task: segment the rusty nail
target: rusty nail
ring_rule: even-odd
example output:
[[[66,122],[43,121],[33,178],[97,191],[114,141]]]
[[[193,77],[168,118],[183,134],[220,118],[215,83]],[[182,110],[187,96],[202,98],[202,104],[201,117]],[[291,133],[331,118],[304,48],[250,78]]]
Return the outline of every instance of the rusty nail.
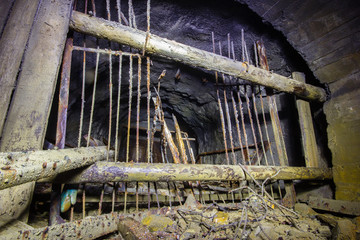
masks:
[[[11,166],[7,166],[9,165],[1,167],[2,170],[8,170],[12,167]]]
[[[57,166],[57,165],[56,161],[53,165],[53,170],[55,170]]]
[[[47,162],[44,162],[42,165],[43,168],[46,168],[47,166]]]

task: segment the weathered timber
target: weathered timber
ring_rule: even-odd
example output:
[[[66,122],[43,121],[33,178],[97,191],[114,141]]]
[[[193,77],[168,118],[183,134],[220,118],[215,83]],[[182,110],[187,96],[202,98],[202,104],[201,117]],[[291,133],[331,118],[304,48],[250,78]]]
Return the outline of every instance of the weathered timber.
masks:
[[[326,94],[323,89],[288,78],[247,64],[242,62],[236,61],[205,51],[150,34],[146,46],[146,53],[157,55],[173,60],[214,71],[220,72],[237,77],[248,80],[252,82],[282,91],[293,94],[305,99],[322,101],[326,101]],[[143,49],[147,33],[143,31],[127,27],[118,23],[90,16],[73,10],[70,27],[76,31],[124,44],[128,45],[135,48]]]
[[[2,30],[3,30],[9,15],[11,13],[11,9],[15,0],[9,0],[7,1],[1,1],[0,4],[0,38],[1,36]]]
[[[9,240],[16,239],[95,239],[113,232],[117,231],[120,220],[118,213],[112,213],[103,215],[86,217],[85,219],[41,228],[33,229],[26,229],[19,231],[0,237],[0,239],[5,239]]]
[[[69,22],[73,0],[55,1],[46,0],[41,2],[37,11],[37,15],[31,30],[22,62],[21,71],[17,80],[17,86],[14,92],[3,129],[0,147],[0,151],[17,151],[42,149],[55,87],[67,33],[69,29]],[[27,214],[25,214],[31,202],[34,183],[28,183],[23,185],[3,190],[0,193],[0,226],[13,219],[18,219],[21,215],[27,221]]]
[[[0,114],[0,137],[7,112],[10,102],[11,95],[14,88],[21,61],[34,18],[40,0],[18,0],[14,3],[13,10],[10,15],[1,38],[0,41]],[[5,1],[0,4],[5,5],[13,1]],[[2,11],[11,6],[2,6],[1,7]],[[5,16],[1,15],[1,17],[7,17],[7,12]]]
[[[193,181],[227,181],[250,180],[250,176],[246,175],[240,166],[236,165],[214,165],[204,164],[200,165],[176,164],[166,164],[158,163],[149,165],[145,163],[102,162],[97,163],[83,170],[75,171],[59,175],[54,179],[45,179],[42,181],[49,181],[65,183],[96,183],[119,182],[130,182],[135,181],[142,182]],[[252,174],[255,179],[262,180],[273,177],[274,180],[280,179],[287,180],[299,179],[300,180],[323,180],[332,178],[332,172],[330,169],[308,168],[304,167],[268,166],[245,166],[248,171]]]
[[[360,202],[356,201],[351,201],[339,200],[329,199],[318,197],[316,197],[310,196],[308,202],[309,206],[315,209],[323,210],[332,212],[359,216],[360,214]]]
[[[305,161],[307,167],[319,167],[319,156],[317,146],[311,113],[310,104],[303,100],[297,98],[296,102],[299,118],[300,127],[301,131],[302,139],[303,150]],[[305,74],[298,72],[292,73],[292,77],[298,81],[305,82]]]
[[[90,165],[98,161],[106,160],[107,151],[106,146],[98,147],[79,148],[71,149],[49,150],[33,151],[25,153],[16,153],[12,155],[12,153],[0,153],[0,189],[3,189],[44,178],[55,176],[60,173],[78,168]],[[111,155],[113,156],[113,151],[111,151]],[[12,161],[8,159],[11,157]]]

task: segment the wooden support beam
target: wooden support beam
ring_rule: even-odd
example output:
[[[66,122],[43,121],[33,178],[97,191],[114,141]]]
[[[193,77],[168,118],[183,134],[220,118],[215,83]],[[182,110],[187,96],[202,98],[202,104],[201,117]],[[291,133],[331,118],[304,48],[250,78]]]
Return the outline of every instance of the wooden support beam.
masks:
[[[16,153],[12,155],[12,153],[0,153],[0,189],[4,189],[25,183],[38,180],[42,178],[53,177],[60,173],[71,170],[90,165],[98,161],[101,161],[106,159],[107,150],[105,146],[100,147],[77,148],[71,149],[49,150],[36,151],[25,153]],[[110,156],[114,156],[113,151],[112,150]],[[10,156],[11,160],[8,160]]]
[[[195,165],[183,164],[166,164],[158,163],[149,165],[145,163],[102,162],[98,162],[84,170],[74,171],[69,174],[65,173],[60,175],[55,179],[46,179],[42,181],[50,181],[62,183],[96,183],[119,182],[131,182],[135,181],[142,182],[156,182],[179,181],[230,181],[251,180],[250,176],[246,175],[240,166],[234,165],[219,165],[199,164]],[[328,169],[298,167],[274,166],[245,166],[255,179],[262,180],[273,177],[272,179],[295,180],[293,179],[306,180],[323,180],[332,178],[332,171]]]
[[[310,105],[309,103],[301,99],[297,99],[296,102],[299,118],[300,127],[301,131],[302,139],[303,150],[305,161],[307,167],[320,167],[318,150],[316,141],[311,112]],[[292,77],[296,80],[305,83],[305,74],[298,72],[293,72]]]
[[[6,117],[11,95],[16,84],[16,79],[25,48],[33,22],[36,11],[38,8],[39,0],[16,0],[0,40],[0,103],[0,138],[2,131],[4,122]],[[10,3],[13,1],[4,1],[0,5],[5,5],[5,3]],[[5,6],[1,6],[0,9],[4,10],[8,5]],[[2,14],[1,17],[5,17]],[[6,12],[5,19],[7,14]]]
[[[20,231],[14,232],[4,236],[1,236],[2,239],[12,240],[19,239],[95,239],[106,235],[113,232],[117,231],[119,227],[120,219],[119,214],[114,213],[97,216],[93,216],[87,217],[85,219],[41,228],[33,229],[25,229]]]
[[[323,210],[332,212],[359,216],[360,214],[360,202],[350,201],[339,200],[329,199],[317,197],[310,196],[308,202],[309,206],[315,209]]]
[[[139,49],[146,47],[146,53],[157,55],[197,67],[201,67],[213,71],[217,71],[247,80],[252,82],[258,84],[296,95],[299,97],[310,100],[326,101],[326,94],[323,89],[307,84],[267,71],[242,62],[236,61],[205,51],[150,34],[145,47],[146,32],[125,26],[118,23],[90,16],[73,10],[70,26],[73,30],[123,44]]]
[[[11,102],[3,129],[0,147],[0,151],[14,151],[35,150],[42,149],[55,87],[67,33],[69,29],[69,21],[72,8],[72,0],[54,1],[46,0],[42,0],[38,9],[36,19],[33,24],[27,45],[23,58],[21,70],[17,80],[17,85]],[[24,216],[24,221],[28,221],[26,212],[31,203],[34,183],[28,183],[23,185],[3,190],[0,193],[0,226],[14,219]],[[22,18],[26,10],[18,18]]]

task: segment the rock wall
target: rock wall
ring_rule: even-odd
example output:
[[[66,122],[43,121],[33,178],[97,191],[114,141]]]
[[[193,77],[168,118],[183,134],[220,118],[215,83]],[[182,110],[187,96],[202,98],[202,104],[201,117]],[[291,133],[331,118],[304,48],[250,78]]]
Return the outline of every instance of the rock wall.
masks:
[[[360,130],[359,103],[360,75],[359,71],[360,61],[360,6],[357,1],[343,1],[337,0],[329,2],[325,1],[288,1],[284,0],[276,1],[258,1],[240,0],[247,5],[267,22],[283,33],[289,42],[303,57],[314,74],[320,82],[328,84],[332,97],[324,106],[324,110],[328,124],[328,145],[331,150],[336,188],[336,198],[346,200],[360,200],[360,187],[359,183],[360,169],[360,159],[359,136]]]

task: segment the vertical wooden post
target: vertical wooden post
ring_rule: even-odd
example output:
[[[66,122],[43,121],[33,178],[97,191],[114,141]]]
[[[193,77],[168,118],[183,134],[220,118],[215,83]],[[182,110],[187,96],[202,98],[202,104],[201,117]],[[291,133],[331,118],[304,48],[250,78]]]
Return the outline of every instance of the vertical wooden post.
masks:
[[[311,112],[310,106],[309,102],[297,98],[296,103],[298,111],[301,132],[303,149],[305,161],[307,167],[319,167],[319,157],[316,140],[314,130]],[[298,72],[293,72],[292,75],[293,78],[305,84],[305,74]]]
[[[30,34],[25,54],[23,59],[22,70],[18,78],[17,85],[4,127],[0,147],[0,151],[17,151],[42,149],[55,87],[67,33],[69,29],[69,22],[73,0],[54,1],[48,0],[42,0],[39,8],[38,13]],[[0,191],[0,225],[5,224],[13,219],[17,219],[22,215],[27,219],[27,213],[32,197],[34,183],[29,183]]]
[[[15,86],[17,76],[24,51],[34,19],[35,14],[40,0],[17,0],[14,4],[13,9],[10,15],[0,40],[0,107],[0,138],[10,102],[11,95]],[[4,1],[0,4],[1,14],[5,14],[5,9],[12,6],[7,5],[13,1]],[[0,22],[0,32],[4,23]]]

